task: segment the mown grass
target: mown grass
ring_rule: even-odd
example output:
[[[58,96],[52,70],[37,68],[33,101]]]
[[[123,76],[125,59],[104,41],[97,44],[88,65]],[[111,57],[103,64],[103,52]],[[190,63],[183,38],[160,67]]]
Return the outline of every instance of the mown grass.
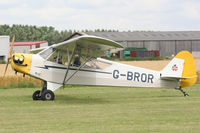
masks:
[[[73,133],[199,133],[200,129],[200,85],[196,85],[185,90],[192,96],[188,97],[184,97],[179,91],[171,89],[141,88],[119,87],[105,87],[83,86],[68,86],[64,89],[57,90],[55,93],[56,97],[55,101],[50,102],[44,101],[32,101],[32,94],[37,88],[0,89],[0,132],[5,133],[13,132],[28,133],[34,132],[43,133],[64,133],[68,132]]]

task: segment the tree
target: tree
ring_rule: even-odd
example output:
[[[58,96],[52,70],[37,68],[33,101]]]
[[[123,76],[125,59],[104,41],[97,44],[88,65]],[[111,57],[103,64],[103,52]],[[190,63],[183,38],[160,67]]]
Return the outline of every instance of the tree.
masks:
[[[67,30],[59,31],[54,28],[55,27],[49,26],[51,27],[46,26],[36,27],[38,26],[24,25],[15,25],[15,24],[11,26],[4,24],[6,25],[0,25],[0,35],[9,35],[10,37],[10,41],[11,41],[14,34],[16,35],[16,41],[48,41],[49,46],[50,45],[61,42],[65,40],[69,37],[74,33],[78,31],[74,30]],[[97,29],[93,31],[91,30],[89,30],[85,29],[87,30],[82,30],[82,32],[111,32],[113,31],[118,32],[118,30],[113,30]]]

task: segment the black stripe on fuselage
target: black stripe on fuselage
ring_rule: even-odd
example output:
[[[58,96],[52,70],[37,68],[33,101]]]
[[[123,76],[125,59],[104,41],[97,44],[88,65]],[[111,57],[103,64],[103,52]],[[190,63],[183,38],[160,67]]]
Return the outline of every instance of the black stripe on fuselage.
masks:
[[[113,74],[111,72],[107,72],[99,71],[92,70],[80,69],[79,70],[76,68],[69,68],[69,70],[75,70],[89,72],[93,72],[100,73],[109,74]],[[37,67],[39,68],[48,69],[49,68],[62,69],[68,69],[65,67],[51,66],[46,65],[43,67]]]

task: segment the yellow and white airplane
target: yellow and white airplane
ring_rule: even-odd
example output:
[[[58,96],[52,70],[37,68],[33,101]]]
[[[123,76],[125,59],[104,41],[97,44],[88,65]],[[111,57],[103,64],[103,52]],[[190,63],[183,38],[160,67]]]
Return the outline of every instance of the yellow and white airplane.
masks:
[[[183,51],[177,54],[165,68],[161,71],[156,71],[138,67],[122,64],[104,59],[98,57],[104,56],[106,52],[113,48],[123,48],[119,43],[103,38],[94,36],[84,35],[79,37],[68,40],[61,43],[55,44],[45,48],[41,48],[33,50],[32,51],[42,50],[36,54],[32,54],[14,53],[12,56],[12,52],[14,40],[14,38],[11,46],[8,60],[5,72],[6,73],[7,68],[9,60],[11,60],[11,64],[13,69],[18,72],[43,80],[44,82],[42,89],[34,92],[33,96],[33,100],[54,100],[54,91],[60,88],[66,84],[108,86],[119,86],[142,87],[172,88],[180,90],[185,96],[190,96],[181,89],[185,87],[191,86],[196,83],[197,77],[195,67],[195,63],[192,55],[187,51]]]

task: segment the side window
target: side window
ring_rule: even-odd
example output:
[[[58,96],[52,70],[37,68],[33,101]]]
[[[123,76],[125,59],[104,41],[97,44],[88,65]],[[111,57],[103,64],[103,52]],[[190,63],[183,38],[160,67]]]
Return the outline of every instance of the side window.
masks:
[[[75,54],[73,59],[72,60],[71,66],[80,67],[82,63],[81,58],[78,54]]]
[[[48,61],[60,64],[67,65],[68,65],[69,60],[70,61],[72,54],[72,52],[70,51],[68,52],[67,50],[57,49],[53,49],[51,50],[47,50],[40,54],[42,57],[43,55],[43,59],[45,57]],[[72,59],[70,66],[78,67],[81,66],[82,62],[82,59],[80,55],[79,54],[75,54]]]
[[[54,62],[60,64],[65,64],[62,57],[63,57],[63,53],[61,51],[55,50],[52,55],[48,58],[48,61]]]

